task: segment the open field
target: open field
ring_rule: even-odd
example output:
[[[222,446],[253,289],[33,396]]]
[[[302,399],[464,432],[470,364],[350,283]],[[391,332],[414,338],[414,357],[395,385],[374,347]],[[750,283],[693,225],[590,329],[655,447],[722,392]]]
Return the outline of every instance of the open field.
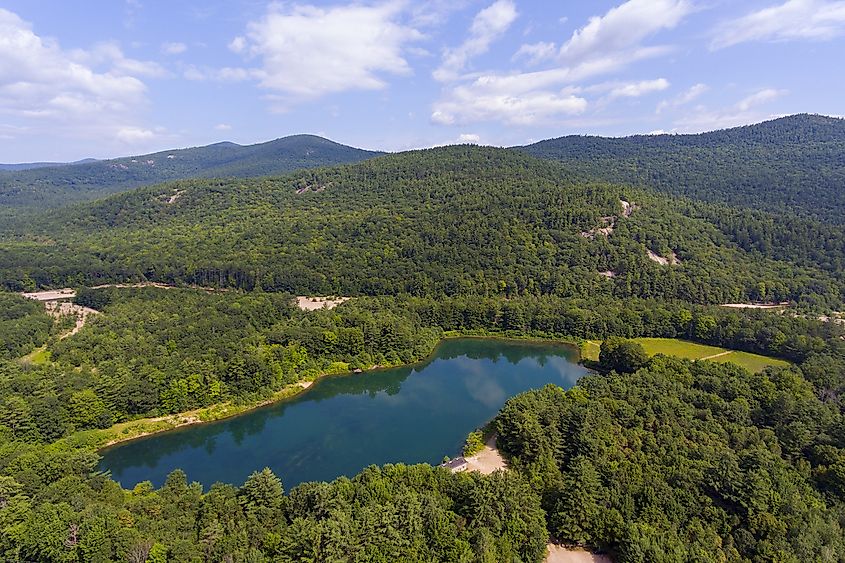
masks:
[[[707,360],[721,363],[732,362],[753,372],[758,372],[770,366],[782,367],[790,364],[784,360],[741,351],[736,351],[714,346],[705,345],[678,339],[658,338],[637,338],[633,340],[641,344],[649,356],[660,354],[693,360]],[[597,341],[585,341],[581,350],[582,358],[597,361],[599,357],[601,343]]]

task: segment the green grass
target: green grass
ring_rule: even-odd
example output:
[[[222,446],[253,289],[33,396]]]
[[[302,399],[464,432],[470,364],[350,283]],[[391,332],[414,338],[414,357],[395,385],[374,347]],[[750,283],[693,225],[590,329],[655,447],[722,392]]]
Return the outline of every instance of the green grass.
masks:
[[[45,345],[34,350],[29,354],[20,359],[24,363],[39,365],[46,364],[51,362],[51,352],[47,350]]]
[[[638,338],[634,340],[642,345],[649,356],[660,354],[694,360],[701,359],[727,352],[727,349],[718,347],[699,344],[677,339],[655,338]]]
[[[649,356],[660,354],[693,360],[707,360],[722,363],[730,362],[738,365],[752,372],[758,372],[770,366],[783,367],[791,364],[785,360],[739,351],[735,351],[720,347],[705,345],[678,339],[656,338],[637,338],[633,340],[641,344]],[[600,341],[584,341],[581,351],[582,358],[597,361],[600,353]]]
[[[585,340],[581,347],[581,358],[587,360],[598,361],[599,359],[601,341]]]
[[[739,365],[753,372],[758,372],[770,366],[781,367],[786,367],[790,365],[790,362],[781,359],[768,357],[740,351],[732,351],[730,354],[713,359],[713,361],[722,363],[729,362]]]

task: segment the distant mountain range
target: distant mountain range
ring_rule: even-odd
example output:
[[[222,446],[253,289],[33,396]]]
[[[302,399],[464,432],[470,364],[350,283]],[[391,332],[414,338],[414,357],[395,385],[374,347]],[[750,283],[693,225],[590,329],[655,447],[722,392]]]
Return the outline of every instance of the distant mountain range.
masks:
[[[695,135],[643,135],[620,138],[608,138],[589,136],[568,136],[539,142],[518,149],[533,156],[562,162],[569,168],[610,182],[648,187],[667,193],[707,201],[776,212],[797,212],[804,216],[836,223],[845,223],[845,120],[817,115],[799,114],[757,124]]]
[[[263,143],[244,146],[229,142],[223,142],[201,147],[170,150],[144,155],[106,160],[54,165],[44,164],[5,165],[24,169],[0,171],[0,207],[58,207],[70,203],[95,199],[141,186],[179,179],[211,177],[252,177],[285,173],[293,170],[357,162],[383,154],[346,146],[314,135],[295,135]]]
[[[577,174],[621,185],[634,185],[692,199],[778,213],[786,212],[841,225],[845,220],[845,120],[817,115],[800,114],[747,126],[694,135],[641,135],[619,138],[588,136],[566,136],[512,149],[540,158],[558,161]],[[202,147],[164,151],[146,155],[60,165],[41,163],[7,166],[29,168],[0,171],[0,215],[16,214],[16,210],[60,207],[75,202],[93,200],[141,186],[182,179],[220,177],[253,177],[284,174],[293,170],[354,163],[385,154],[346,146],[313,135],[296,135],[245,147],[227,141]]]
[[[91,163],[97,161],[97,159],[89,158],[71,162],[44,162],[24,163],[8,164],[0,163],[0,171],[21,171],[42,168],[68,166]]]

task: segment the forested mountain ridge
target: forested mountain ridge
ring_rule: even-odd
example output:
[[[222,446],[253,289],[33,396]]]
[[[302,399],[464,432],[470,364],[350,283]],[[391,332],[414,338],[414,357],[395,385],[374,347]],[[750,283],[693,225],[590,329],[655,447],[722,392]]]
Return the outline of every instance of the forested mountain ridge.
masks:
[[[841,224],[845,219],[845,119],[816,115],[800,114],[752,125],[694,135],[642,135],[620,138],[608,138],[588,136],[568,136],[538,142],[518,149],[537,157],[558,160],[570,168],[610,182],[646,186],[671,194],[687,196],[696,199],[776,212],[799,213],[806,217]]]
[[[321,137],[310,135],[294,135],[263,143],[243,146],[228,141],[200,147],[162,151],[145,155],[16,171],[0,171],[0,206],[13,207],[57,207],[78,201],[91,200],[144,185],[156,184],[165,181],[189,178],[230,177],[252,177],[283,173],[299,169],[356,162],[382,154],[346,146]]]
[[[389,295],[403,294],[560,295],[612,294],[621,296],[666,297],[698,302],[722,302],[753,299],[795,300],[823,306],[841,302],[842,285],[833,272],[743,250],[710,222],[678,213],[678,202],[643,191],[594,181],[572,173],[557,163],[536,159],[511,150],[469,146],[456,146],[390,155],[353,165],[299,172],[282,177],[247,180],[183,181],[140,189],[100,201],[46,213],[7,233],[0,242],[0,275],[9,289],[144,280],[314,294]]]

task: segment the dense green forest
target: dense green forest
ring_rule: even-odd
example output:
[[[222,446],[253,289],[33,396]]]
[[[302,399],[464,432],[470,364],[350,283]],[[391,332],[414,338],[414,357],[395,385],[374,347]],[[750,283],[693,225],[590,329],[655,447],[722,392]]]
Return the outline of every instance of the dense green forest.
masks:
[[[720,550],[730,561],[835,560],[842,557],[843,398],[845,394],[845,329],[838,325],[764,311],[750,312],[664,301],[544,297],[358,298],[332,309],[305,313],[293,307],[289,295],[260,292],[209,292],[191,289],[113,288],[80,291],[78,301],[102,311],[75,337],[47,342],[53,362],[35,366],[7,360],[0,365],[0,547],[7,558],[44,561],[395,561],[540,561],[548,535],[605,548],[622,561],[718,560]],[[502,448],[514,457],[512,472],[498,476],[456,475],[426,466],[370,468],[350,479],[301,485],[285,496],[277,478],[267,471],[255,474],[241,488],[218,484],[205,493],[177,470],[159,491],[143,484],[127,492],[95,470],[97,457],[91,450],[58,439],[79,430],[220,401],[261,397],[279,386],[327,370],[379,362],[410,362],[425,356],[445,330],[490,334],[601,338],[613,335],[679,337],[788,357],[798,365],[753,376],[738,367],[655,358],[640,372],[589,376],[570,393],[550,388],[513,399],[496,420]],[[8,295],[9,304],[23,307],[23,299]]]
[[[677,201],[643,191],[597,182],[572,174],[560,165],[500,149],[459,146],[391,155],[354,165],[257,180],[183,181],[134,191],[82,206],[57,210],[7,229],[0,243],[0,276],[9,289],[150,280],[171,283],[309,294],[379,295],[597,295],[658,297],[710,303],[755,300],[795,301],[802,306],[825,309],[837,306],[843,295],[841,268],[845,248],[832,248],[822,264],[806,256],[794,258],[736,244],[715,224],[720,214],[685,213]],[[738,215],[737,226],[761,231],[754,240],[762,240],[778,225],[759,225]],[[659,265],[653,259],[672,260],[674,265]],[[620,199],[633,204],[626,213]]]
[[[95,199],[141,186],[177,179],[224,177],[254,177],[288,172],[292,170],[356,162],[377,156],[381,153],[348,147],[323,138],[310,135],[295,135],[259,144],[244,146],[226,142],[200,147],[177,149],[150,154],[107,160],[76,163],[71,165],[41,167],[25,170],[0,170],[0,208],[40,208],[59,207],[75,202]]]
[[[845,119],[803,114],[791,116],[753,125],[695,135],[655,135],[614,138],[571,136],[542,141],[519,149],[531,155],[560,161],[569,168],[610,182],[646,186],[666,193],[790,215],[797,213],[841,225],[845,216],[845,163],[842,158],[845,147]]]
[[[624,561],[843,561],[845,554],[845,436],[841,404],[821,401],[799,369],[774,370],[754,375],[734,366],[657,357],[637,372],[590,376],[566,393],[553,385],[512,398],[496,419],[500,447],[513,456],[513,463],[540,494],[551,534],[567,541],[602,546]]]
[[[0,561],[87,562],[439,561],[540,562],[549,538],[603,549],[618,562],[687,561],[760,562],[845,562],[845,325],[817,320],[819,313],[842,309],[845,292],[845,236],[841,230],[843,126],[841,120],[799,115],[755,126],[696,136],[558,139],[525,148],[542,160],[515,150],[460,146],[381,156],[358,163],[251,179],[184,179],[33,214],[5,211],[0,224],[0,383]],[[492,423],[511,470],[489,476],[454,473],[424,465],[371,467],[331,483],[305,483],[285,492],[284,477],[260,468],[243,484],[216,484],[206,491],[175,470],[159,490],[145,482],[128,491],[97,470],[96,428],[225,403],[250,406],[324,374],[415,362],[426,358],[443,336],[460,334],[604,341],[594,371],[568,392],[551,386],[512,398]],[[79,166],[23,171],[36,180],[8,191],[0,172],[0,203],[49,207],[189,175],[253,176],[376,156],[311,137],[294,137],[248,148],[225,144],[152,155],[155,165],[135,174],[130,158],[114,161],[98,176]],[[790,360],[754,375],[735,365],[647,356],[635,337],[678,338]],[[53,319],[40,303],[9,293],[51,287],[76,287],[76,303],[96,310],[79,333],[63,338],[74,319]],[[331,310],[301,311],[294,295],[346,295],[354,298]],[[713,304],[744,301],[789,301],[786,312],[728,309]],[[93,287],[101,283],[158,281],[175,287]]]

